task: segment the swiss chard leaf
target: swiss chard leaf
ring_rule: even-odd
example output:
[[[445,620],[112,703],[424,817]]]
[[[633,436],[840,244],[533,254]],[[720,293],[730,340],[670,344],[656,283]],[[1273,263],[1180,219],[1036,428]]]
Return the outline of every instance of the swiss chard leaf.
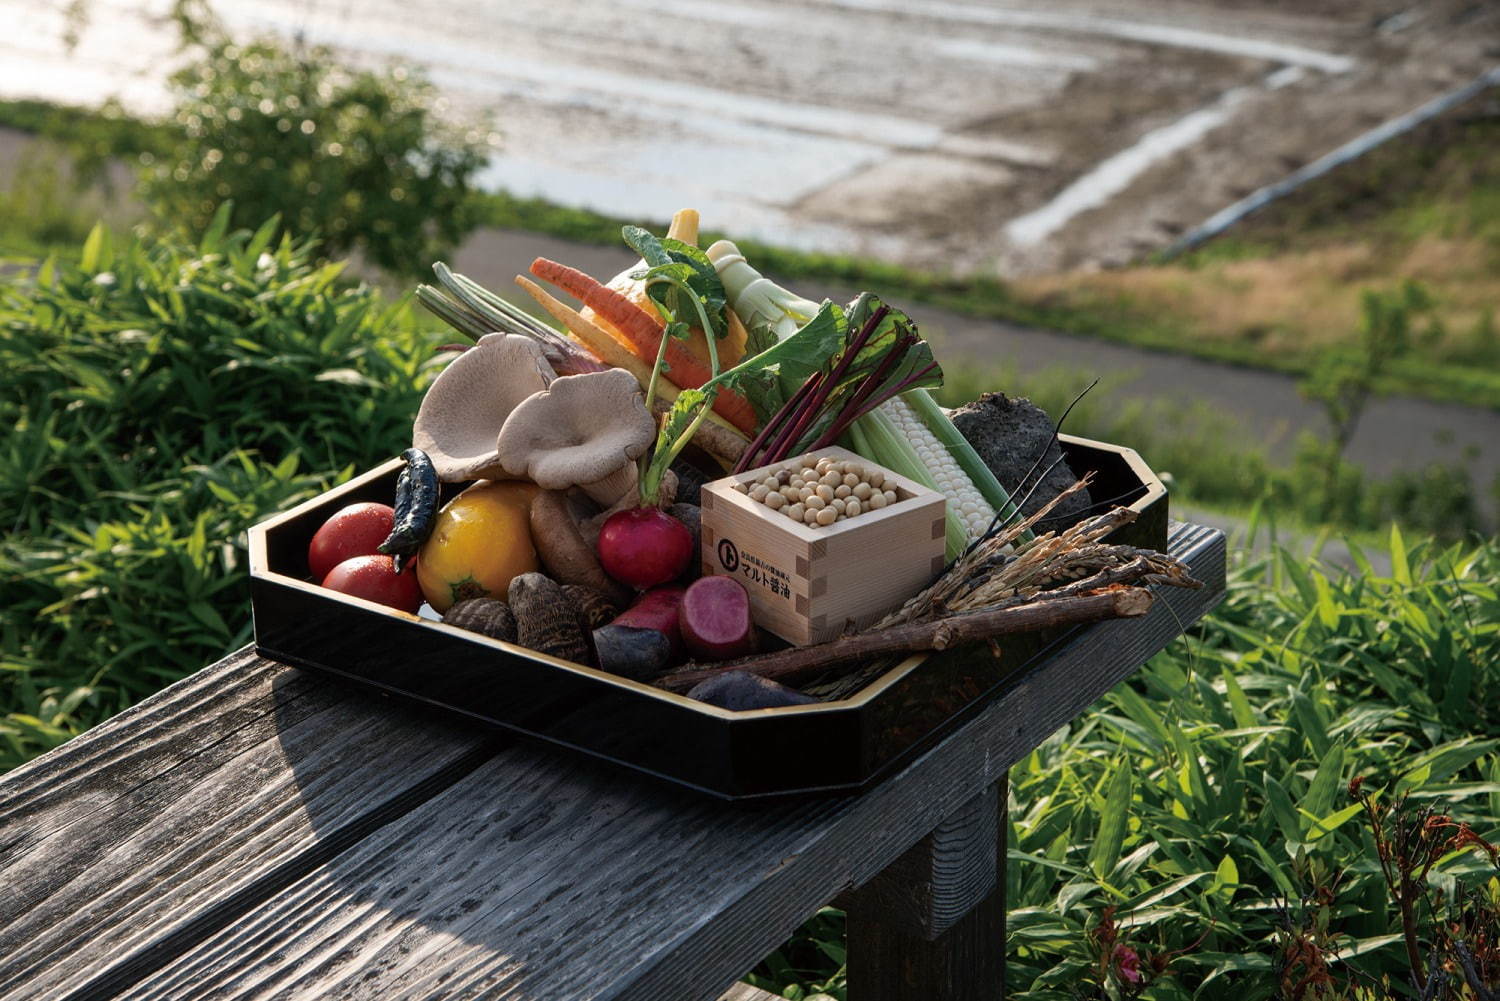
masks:
[[[816,315],[794,334],[741,361],[737,366],[720,374],[712,383],[739,390],[748,395],[764,390],[765,384],[758,376],[768,375],[774,378],[784,393],[789,385],[793,392],[804,381],[822,368],[839,349],[845,338],[843,311],[830,302],[825,302]]]
[[[791,451],[805,451],[845,416],[845,409],[863,400],[880,400],[895,388],[908,389],[941,385],[941,372],[936,366],[929,346],[919,336],[909,318],[899,310],[887,307],[874,294],[864,293],[849,305],[843,349],[828,358],[821,370],[829,384],[817,415],[798,440]],[[873,327],[861,343],[855,343],[872,322]],[[855,351],[854,356],[845,358],[848,351]]]
[[[854,419],[902,391],[941,384],[941,372],[933,360],[930,347],[921,339],[911,321],[898,310],[884,306],[878,298],[867,293],[857,298],[845,313],[827,304],[819,316],[837,319],[840,342],[815,371],[819,377],[816,393],[794,406],[805,421],[796,442],[778,444],[770,462],[784,454],[805,451],[836,440]],[[784,413],[812,370],[787,371],[776,386],[758,383],[759,401],[750,393],[759,410],[783,403],[762,421],[763,425],[784,425],[787,420],[799,420],[798,414]]]

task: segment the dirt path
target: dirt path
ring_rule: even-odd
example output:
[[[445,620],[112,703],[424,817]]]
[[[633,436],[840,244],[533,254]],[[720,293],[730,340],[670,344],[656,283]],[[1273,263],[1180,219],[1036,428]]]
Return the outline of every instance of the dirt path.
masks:
[[[454,0],[413,13],[404,0],[224,0],[210,4],[239,38],[263,32],[328,45],[353,63],[410,62],[424,66],[458,113],[493,112],[504,141],[485,183],[627,218],[661,221],[683,203],[695,204],[715,228],[779,244],[848,252],[952,271],[1048,272],[1136,259],[1249,192],[1489,68],[1500,29],[1500,5],[1463,0],[763,0],[694,4],[676,0]],[[0,0],[0,95],[92,103],[114,95],[135,113],[163,111],[174,36],[161,17],[170,0],[85,4],[88,21],[70,50],[71,4]]]

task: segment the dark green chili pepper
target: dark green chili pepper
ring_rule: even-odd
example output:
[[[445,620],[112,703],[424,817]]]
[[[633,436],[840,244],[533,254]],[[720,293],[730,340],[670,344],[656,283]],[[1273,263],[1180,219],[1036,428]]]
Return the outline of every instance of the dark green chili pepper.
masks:
[[[439,492],[438,478],[430,458],[422,450],[411,448],[402,453],[401,457],[406,465],[399,477],[396,489],[393,532],[377,547],[381,553],[393,556],[397,572],[401,572],[407,559],[415,554],[431,533],[436,520]]]

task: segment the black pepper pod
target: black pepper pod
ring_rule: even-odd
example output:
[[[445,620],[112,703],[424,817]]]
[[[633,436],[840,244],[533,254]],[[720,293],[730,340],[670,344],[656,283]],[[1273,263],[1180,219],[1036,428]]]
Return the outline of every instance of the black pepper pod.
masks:
[[[417,552],[432,532],[438,508],[439,486],[437,474],[429,456],[421,449],[411,448],[402,453],[401,458],[406,464],[398,479],[395,497],[393,530],[384,542],[377,547],[380,553],[393,556],[397,572],[400,573],[406,560]]]

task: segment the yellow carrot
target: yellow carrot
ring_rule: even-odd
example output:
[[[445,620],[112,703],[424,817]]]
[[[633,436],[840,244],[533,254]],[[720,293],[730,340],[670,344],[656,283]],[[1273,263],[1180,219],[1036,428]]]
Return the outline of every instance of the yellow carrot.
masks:
[[[700,217],[696,209],[687,208],[679,210],[674,214],[667,236],[690,245],[696,246],[698,241]]]

